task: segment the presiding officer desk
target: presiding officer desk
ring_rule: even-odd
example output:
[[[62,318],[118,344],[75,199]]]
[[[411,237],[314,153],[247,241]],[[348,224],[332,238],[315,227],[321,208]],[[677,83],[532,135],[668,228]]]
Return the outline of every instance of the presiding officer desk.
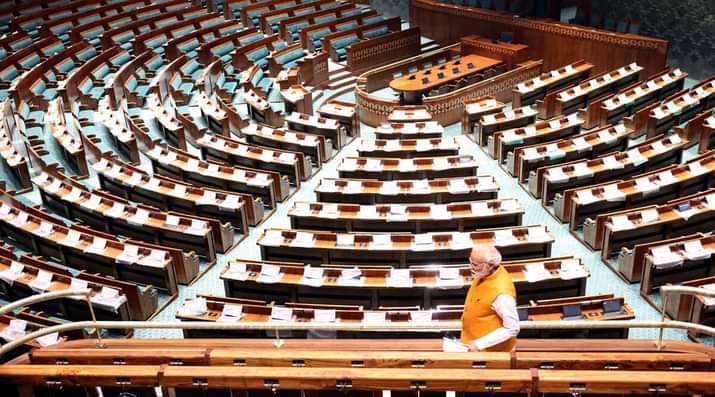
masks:
[[[449,61],[443,64],[400,77],[391,81],[388,85],[394,90],[402,93],[404,104],[411,105],[417,105],[421,104],[422,94],[440,86],[450,83],[456,83],[458,79],[466,78],[501,64],[501,61],[478,55],[471,54],[469,55],[464,55],[459,59]]]

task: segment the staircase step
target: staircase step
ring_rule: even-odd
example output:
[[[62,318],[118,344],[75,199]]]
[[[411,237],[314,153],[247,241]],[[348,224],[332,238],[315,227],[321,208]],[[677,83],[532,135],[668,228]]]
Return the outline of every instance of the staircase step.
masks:
[[[351,84],[355,84],[357,80],[357,77],[353,75],[350,76],[342,79],[331,81],[329,82],[328,87],[328,88],[332,90]]]
[[[334,73],[329,74],[329,81],[333,81],[342,79],[352,75],[351,71],[346,70],[342,70],[342,71]]]

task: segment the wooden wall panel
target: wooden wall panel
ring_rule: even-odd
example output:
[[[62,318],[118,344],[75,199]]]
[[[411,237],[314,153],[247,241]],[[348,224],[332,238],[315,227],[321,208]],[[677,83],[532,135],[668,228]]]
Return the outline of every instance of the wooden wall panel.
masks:
[[[515,17],[509,14],[494,11],[440,3],[432,0],[411,0],[410,11],[411,23],[421,28],[422,34],[444,45],[458,42],[461,37],[471,34],[475,34],[496,39],[502,31],[514,32],[514,42],[527,44],[531,50],[530,57],[543,59],[545,70],[554,69],[578,60],[583,59],[596,65],[594,74],[612,70],[635,61],[645,68],[644,75],[651,75],[665,68],[668,48],[668,42],[664,40],[631,34],[624,34],[550,21]]]

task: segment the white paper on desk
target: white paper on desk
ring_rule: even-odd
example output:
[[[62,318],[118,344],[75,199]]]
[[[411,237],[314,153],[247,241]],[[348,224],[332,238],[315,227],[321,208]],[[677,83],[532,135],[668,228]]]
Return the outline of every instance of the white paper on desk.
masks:
[[[435,170],[445,170],[451,167],[450,163],[448,159],[449,158],[440,157],[434,158],[434,159],[431,167]]]
[[[715,297],[702,296],[704,303],[705,306],[710,307],[714,305],[715,305]],[[715,284],[705,284],[707,285],[703,285],[700,287],[706,290],[711,291],[715,290]]]
[[[355,235],[351,234],[341,233],[336,235],[336,246],[343,247],[353,247],[354,245]]]
[[[207,170],[206,172],[211,175],[216,175],[220,174],[220,168],[218,164],[214,164],[212,163],[208,165]]]
[[[617,124],[617,125],[613,127],[613,129],[617,134],[621,134],[625,133],[627,129],[625,125],[622,122],[621,124]]]
[[[633,148],[635,149],[631,149],[626,152],[628,159],[636,166],[638,166],[648,161],[648,159],[644,156],[643,155],[638,148]]]
[[[646,195],[659,191],[659,186],[651,181],[649,177],[643,177],[635,180],[636,187],[638,191]]]
[[[671,247],[667,245],[665,246],[651,247],[650,252],[653,259],[653,265],[661,269],[674,267],[680,265],[682,262],[682,258],[677,254],[671,251]]]
[[[517,87],[516,87],[519,92],[524,92],[528,91],[528,88],[525,83],[521,83],[517,84]]]
[[[602,158],[602,161],[605,168],[611,170],[616,169],[620,169],[624,168],[624,164],[616,159],[614,155],[613,155],[606,157]]]
[[[82,196],[83,191],[80,189],[73,187],[72,186],[70,193],[64,197],[66,201],[73,202],[73,203],[80,199]]]
[[[127,220],[131,223],[138,225],[144,225],[149,219],[149,217],[150,213],[146,210],[139,208],[137,208],[135,214],[130,217]]]
[[[317,190],[319,191],[328,192],[334,192],[338,189],[336,189],[335,181],[331,179],[321,179],[320,183]]]
[[[122,216],[124,214],[125,210],[125,205],[119,202],[114,202],[113,206],[109,209],[110,210],[105,211],[104,215],[114,218],[118,218]]]
[[[18,319],[14,319],[9,321],[9,325],[4,330],[0,332],[0,336],[7,341],[12,341],[22,337],[26,334],[27,321]]]
[[[660,215],[656,209],[649,209],[641,211],[641,217],[642,223],[647,224],[654,222],[660,219]]]
[[[268,264],[261,264],[261,271],[256,281],[260,283],[277,283],[282,279],[283,273],[282,274],[280,266]]]
[[[409,269],[391,269],[390,274],[386,281],[388,286],[401,288],[406,287],[412,287],[412,280],[411,275]]]
[[[370,247],[378,248],[376,247],[384,248],[388,248],[392,246],[391,234],[373,234],[372,236],[372,240],[370,244]]]
[[[411,159],[400,159],[398,164],[398,168],[400,172],[411,172],[416,171],[417,167],[413,160]]]
[[[364,163],[363,168],[367,171],[374,171],[378,172],[383,170],[383,165],[381,161],[376,159],[369,159]]]
[[[442,340],[442,352],[469,352],[469,347],[457,340],[451,338],[443,337]]]
[[[666,116],[667,115],[663,109],[662,106],[658,106],[654,108],[653,107],[652,111],[655,118],[660,119]]]
[[[617,137],[611,134],[607,128],[606,130],[602,130],[598,132],[599,139],[604,143],[608,144],[615,141]]]
[[[125,181],[126,183],[127,184],[131,186],[135,186],[141,183],[143,175],[142,174],[137,172],[133,172],[129,178]]]
[[[699,87],[695,89],[695,92],[698,97],[703,98],[708,96],[707,93],[703,87]]]
[[[461,250],[468,249],[473,247],[473,241],[471,237],[470,233],[453,232],[451,236],[450,247],[453,250]]]
[[[63,239],[58,243],[67,246],[76,247],[79,245],[81,238],[81,234],[79,231],[70,229],[64,239]]]
[[[691,260],[700,260],[710,258],[711,252],[703,247],[701,240],[698,239],[684,242],[684,253],[685,257]]]
[[[185,169],[188,171],[198,171],[199,167],[199,160],[194,158],[189,158],[186,162]]]
[[[430,141],[426,139],[421,139],[416,141],[416,151],[421,152],[423,152],[428,151],[432,149],[432,145]]]
[[[537,130],[535,126],[534,125],[531,125],[523,127],[523,132],[528,136],[532,136],[536,134],[537,132]]]
[[[296,202],[294,206],[293,212],[296,214],[305,216],[307,215],[311,215],[312,211],[310,204],[311,203],[305,202]]]
[[[127,264],[134,263],[140,258],[139,251],[139,247],[134,245],[125,244],[123,250],[121,254],[115,258],[116,262],[123,263]]]
[[[616,184],[610,184],[603,187],[604,191],[604,197],[607,201],[612,202],[617,201],[621,201],[625,200],[625,194],[618,188]]]
[[[495,192],[499,190],[499,186],[496,183],[495,179],[490,176],[478,176],[477,179],[477,192]]]
[[[50,193],[56,193],[61,189],[62,185],[62,184],[61,180],[57,179],[53,179],[51,183],[47,186],[44,189]]]
[[[303,232],[297,231],[295,237],[291,242],[290,246],[305,247],[313,247],[313,241],[314,237],[312,233],[307,232]]]
[[[599,200],[598,199],[595,195],[594,197],[592,190],[589,188],[586,189],[577,191],[576,194],[581,205],[586,205],[590,204]]]
[[[691,206],[691,207],[683,211],[678,211],[680,210],[675,209],[675,212],[677,215],[685,220],[687,220],[691,217],[699,212],[696,208]]]
[[[336,311],[333,309],[314,309],[313,314],[313,322],[320,323],[333,323],[337,321],[336,316]]]
[[[559,270],[559,275],[562,280],[568,280],[580,278],[588,276],[588,272],[581,266],[577,260],[565,260],[561,262],[561,266]]]
[[[188,234],[195,235],[200,235],[204,234],[207,228],[207,224],[205,221],[194,219],[192,219],[191,222],[190,227],[184,231]]]
[[[579,85],[577,85],[573,87],[574,96],[579,96],[583,94],[584,93],[583,88]]]
[[[630,221],[626,215],[618,215],[610,217],[610,219],[613,230],[617,231],[624,230],[633,229],[634,227],[633,223]]]
[[[11,207],[4,203],[0,203],[0,217],[4,219],[9,217],[10,213],[12,209]]]
[[[358,212],[358,216],[363,219],[375,219],[379,218],[377,207],[373,205],[362,205],[359,210]]]
[[[226,195],[226,196],[222,203],[218,205],[221,210],[234,210],[238,208],[239,204],[239,197],[234,195]]]
[[[410,311],[409,313],[409,317],[410,315],[409,321],[415,323],[428,323],[432,321],[432,312],[427,310],[428,311]]]
[[[92,302],[98,303],[102,305],[108,306],[116,310],[123,304],[127,301],[126,297],[124,295],[120,295],[118,289],[107,287],[106,286],[101,289],[100,294],[94,295],[91,299]]]
[[[344,158],[342,164],[340,164],[339,168],[340,170],[349,171],[354,171],[357,167],[357,159],[353,158]]]
[[[570,177],[565,173],[561,167],[555,167],[553,168],[549,168],[547,171],[547,178],[550,182],[555,183],[559,183],[567,181]]]
[[[229,304],[227,303],[223,305],[221,316],[216,320],[219,322],[236,322],[240,321],[243,316],[242,305],[238,304]]]
[[[54,228],[53,224],[49,223],[50,222],[41,221],[39,228],[37,229],[35,233],[40,236],[46,237],[52,234],[54,229]]]
[[[4,271],[0,272],[0,278],[11,286],[13,285],[15,280],[22,274],[24,269],[24,265],[18,262],[12,261],[10,267]]]
[[[512,199],[506,198],[508,199],[502,199],[500,202],[500,211],[504,212],[508,212],[515,211],[519,209],[519,203],[516,199],[510,198]]]
[[[536,147],[527,147],[522,150],[522,158],[528,161],[528,160],[532,160],[537,159],[542,157],[539,153]]]
[[[560,128],[561,124],[560,120],[552,120],[548,122],[550,129],[556,129]]]
[[[362,322],[365,324],[386,324],[386,312],[376,311],[363,311],[363,317]]]
[[[21,228],[25,226],[28,223],[29,215],[27,212],[21,211],[10,222],[11,223],[16,226]]]
[[[644,95],[645,93],[644,89],[639,85],[634,88],[634,92],[636,96],[636,97],[640,97]]]
[[[463,179],[451,179],[453,180],[449,180],[448,190],[450,194],[464,194],[469,192],[470,191],[469,187]]]
[[[362,273],[359,268],[355,267],[350,269],[343,269],[337,283],[344,285],[349,285],[362,284],[364,281],[364,277],[362,277]]]
[[[448,209],[447,205],[441,204],[434,204],[430,206],[430,217],[433,219],[443,220],[452,218],[452,214]]]
[[[505,118],[508,120],[514,119],[516,116],[516,114],[514,110],[509,110],[503,112]]]
[[[209,190],[205,190],[202,195],[197,201],[198,206],[199,205],[212,205],[216,203],[216,192],[214,191]]]
[[[247,269],[245,263],[239,262],[230,262],[227,271],[223,275],[224,277],[241,281],[245,281],[248,277],[250,273]]]
[[[359,147],[359,151],[369,152],[377,150],[376,149],[375,140],[362,139]]]
[[[351,180],[346,183],[344,190],[344,193],[352,194],[357,193],[361,193],[363,189],[362,182],[360,181]]]
[[[646,82],[647,86],[650,90],[655,90],[659,88],[659,86],[655,81],[651,80],[650,80]]]
[[[155,178],[151,178],[150,176],[148,183],[147,181],[146,186],[150,189],[158,189],[161,184],[161,181]]]
[[[488,206],[488,202],[484,201],[476,201],[478,202],[473,202],[470,204],[471,210],[472,215],[476,215],[485,216],[493,212]]]
[[[400,141],[395,139],[390,139],[385,141],[385,146],[384,144],[383,150],[389,152],[399,151],[401,148]]]
[[[488,115],[483,115],[481,120],[482,124],[492,124],[496,122],[496,119],[494,115],[492,114],[486,114]]]
[[[672,174],[670,170],[666,171],[664,171],[658,174],[659,185],[663,186],[671,184],[679,182],[678,181],[678,179]]]
[[[172,190],[172,194],[178,197],[182,197],[186,195],[186,189],[187,191],[186,185],[180,184],[175,184],[173,189]]]
[[[57,344],[59,341],[59,336],[58,332],[55,332],[35,338],[35,341],[42,347],[48,347]]]
[[[498,230],[494,231],[494,240],[496,246],[502,246],[514,244],[518,242],[518,240],[513,234],[511,229],[507,229],[505,230]]]
[[[270,321],[291,321],[293,317],[293,312],[292,308],[290,308],[279,306],[273,306],[271,312]]]
[[[535,263],[533,264],[529,264],[525,266],[523,273],[529,283],[532,283],[549,279],[551,278],[551,273],[544,267],[543,263]]]
[[[550,241],[551,238],[547,231],[544,227],[539,226],[537,227],[528,227],[528,242],[543,242]]]
[[[552,156],[559,155],[563,155],[564,153],[555,142],[551,144],[547,144],[546,147],[546,151],[548,155]]]
[[[429,180],[416,180],[412,183],[412,187],[411,191],[415,193],[428,193],[432,190],[429,184]]]
[[[260,155],[259,157],[262,161],[267,162],[273,162],[274,157],[274,153],[271,151],[267,150],[263,150]]]
[[[651,144],[651,149],[658,153],[658,154],[666,152],[668,150],[664,145],[662,141],[656,141]]]
[[[36,292],[41,293],[47,291],[52,283],[53,274],[45,270],[39,269],[37,274],[33,280],[27,285]]]
[[[206,299],[202,297],[196,297],[196,298],[185,301],[182,307],[179,312],[182,314],[190,316],[197,316],[207,314],[208,310]]]
[[[698,161],[688,164],[688,168],[690,173],[695,176],[701,175],[707,172],[709,170],[702,166],[702,164]]]
[[[453,281],[451,282],[457,281],[462,282],[462,278],[459,271],[459,268],[455,267],[439,267],[439,275],[438,277],[440,281]]]

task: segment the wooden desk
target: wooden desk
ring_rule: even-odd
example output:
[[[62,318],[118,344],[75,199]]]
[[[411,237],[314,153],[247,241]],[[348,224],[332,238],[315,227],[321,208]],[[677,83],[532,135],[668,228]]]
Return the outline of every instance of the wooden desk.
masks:
[[[498,65],[502,62],[501,61],[477,55],[470,54],[462,56],[461,59],[448,61],[444,64],[434,66],[428,70],[424,70],[392,80],[388,85],[394,90],[403,93],[404,104],[411,105],[417,105],[421,103],[421,96],[423,92],[428,91],[436,87],[452,82],[456,82],[458,79],[467,77]]]
[[[248,145],[239,141],[223,136],[206,134],[196,141],[201,150],[202,158],[212,160],[230,165],[235,165],[249,167],[259,170],[274,171],[287,178],[296,188],[300,187],[301,182],[310,178],[313,172],[311,163],[305,157],[302,152],[271,149]]]
[[[700,153],[702,153],[715,147],[715,145],[712,138],[715,134],[715,116],[709,116],[703,123],[703,131],[700,137],[699,145],[698,149]]]
[[[313,134],[322,135],[332,141],[334,150],[338,150],[348,143],[347,130],[339,121],[331,118],[322,117],[294,112],[286,116],[285,119],[290,129]]]
[[[483,114],[479,120],[475,133],[474,140],[482,146],[486,146],[488,142],[488,138],[496,132],[513,128],[523,127],[527,125],[532,124],[536,121],[537,112],[535,108],[530,106],[524,106],[526,107],[514,108],[511,110],[503,110],[499,112]]]
[[[638,175],[624,181],[616,181],[582,189],[575,189],[563,192],[564,200],[570,202],[563,207],[569,212],[564,211],[566,221],[570,222],[570,229],[576,231],[588,217],[594,219],[600,213],[627,209],[644,205],[661,203],[711,188],[715,185],[715,161],[714,154],[710,153],[691,160],[681,165],[672,165],[647,173]]]
[[[241,129],[241,133],[248,143],[273,148],[286,150],[303,153],[306,159],[309,159],[313,166],[319,169],[323,163],[331,159],[334,154],[331,141],[320,135],[296,132],[288,130],[275,128],[261,124],[252,123]]]
[[[518,107],[525,106],[534,104],[537,100],[541,100],[549,93],[560,90],[566,86],[573,84],[577,84],[589,77],[594,65],[580,60],[559,68],[543,73],[539,76],[521,83],[517,84],[513,91],[512,98],[512,107]]]
[[[440,138],[444,132],[444,128],[437,121],[428,121],[424,122],[393,122],[381,124],[375,128],[375,133],[376,139],[383,139],[387,140],[394,139],[425,139]]]
[[[157,174],[151,175],[140,169],[117,160],[104,157],[104,163],[101,159],[94,168],[97,173],[101,188],[114,194],[132,201],[148,204],[160,209],[224,220],[230,223],[245,236],[248,230],[248,225],[255,225],[261,223],[265,217],[263,201],[246,193],[241,193],[190,185],[177,180],[162,176]]]
[[[292,229],[324,230],[342,232],[360,231],[365,232],[404,232],[421,233],[435,231],[468,231],[477,229],[516,226],[521,224],[524,211],[515,200],[499,200],[442,204],[386,204],[372,205],[296,202],[288,212]]]
[[[589,245],[602,248],[601,256],[604,261],[608,261],[613,253],[618,251],[623,247],[632,247],[637,244],[690,234],[711,228],[715,225],[715,211],[710,206],[709,202],[715,198],[709,198],[710,194],[715,193],[715,188],[707,191],[698,193],[657,206],[653,205],[599,215],[591,227],[584,228],[584,239]],[[684,204],[690,206],[691,210],[680,212],[679,207]]]
[[[539,168],[584,158],[594,158],[606,153],[625,150],[629,135],[634,132],[622,124],[612,127],[607,127],[552,142],[548,142],[516,148],[511,155],[507,155],[506,169],[512,175],[516,177],[521,184],[527,182],[531,172]],[[560,199],[556,198],[554,206],[557,217],[561,218],[558,211]]]
[[[433,120],[432,116],[427,110],[426,106],[414,105],[408,105],[406,106],[398,106],[393,108],[388,116],[388,122],[393,123],[408,123],[427,122]]]
[[[463,56],[467,54],[474,54],[494,59],[498,59],[504,62],[507,70],[513,69],[516,65],[525,61],[529,58],[528,50],[528,46],[524,44],[508,43],[490,39],[486,37],[481,37],[477,35],[470,35],[460,39],[461,49]]]
[[[374,140],[362,139],[358,148],[358,157],[364,157],[391,158],[400,158],[405,159],[421,157],[433,157],[456,156],[459,152],[459,146],[454,138],[437,138],[435,139],[407,139],[397,140],[393,139],[383,140]]]
[[[221,273],[227,297],[270,300],[280,304],[291,302],[314,304],[358,305],[368,309],[376,310],[381,306],[390,307],[418,306],[427,309],[437,309],[441,305],[463,305],[465,295],[473,280],[468,266],[462,265],[412,267],[408,269],[411,282],[409,287],[396,285],[390,278],[392,267],[380,266],[350,267],[361,272],[360,282],[343,281],[340,274],[349,267],[325,265],[316,269],[323,274],[320,278],[304,279],[305,265],[301,263],[236,260],[228,263]],[[501,263],[514,281],[517,291],[517,304],[526,304],[531,300],[548,298],[574,297],[584,294],[589,272],[577,257],[566,256],[505,262]],[[282,277],[275,283],[261,283],[260,273],[263,263],[279,266]],[[527,279],[525,269],[529,266],[544,266],[550,273],[548,277],[538,280]],[[441,268],[449,269],[449,277],[455,278],[440,278]],[[238,272],[245,267],[246,273]]]
[[[327,263],[336,264],[386,264],[405,267],[438,263],[442,264],[465,263],[470,250],[475,244],[484,243],[496,244],[505,259],[520,259],[537,258],[549,256],[553,238],[542,224],[498,229],[485,229],[469,233],[390,234],[384,233],[359,233],[352,234],[293,230],[267,229],[258,240],[263,260],[300,261],[313,264]]]
[[[475,158],[469,155],[443,157],[403,159],[377,158],[345,157],[337,167],[340,178],[356,178],[386,180],[425,179],[465,176],[476,176],[478,165]]]
[[[313,103],[312,92],[304,87],[301,83],[296,85],[292,85],[286,89],[282,89],[280,92],[284,100],[284,108],[286,113],[298,112],[300,113],[312,115],[313,113]]]
[[[672,135],[666,138],[657,137],[632,147],[626,152],[616,152],[591,160],[582,160],[555,166],[538,168],[529,175],[529,192],[535,197],[542,197],[542,205],[548,205],[557,193],[573,188],[630,176],[642,172],[653,170],[674,162],[679,163],[683,148],[687,146],[687,141],[676,135]]]
[[[514,156],[514,151],[521,147],[545,142],[549,142],[578,134],[584,121],[576,115],[571,115],[567,117],[558,117],[550,120],[546,120],[521,128],[499,131],[488,138],[487,147],[487,151],[493,158],[497,159],[499,164],[503,165],[508,162],[508,158]]]
[[[323,117],[337,120],[346,130],[348,135],[354,137],[360,136],[360,123],[357,116],[356,105],[353,103],[345,102],[332,99],[322,104],[318,110],[318,114]]]
[[[479,120],[485,115],[500,112],[504,109],[505,104],[496,100],[493,96],[486,96],[465,101],[464,103],[465,111],[462,120],[462,132],[473,140],[475,139]]]
[[[626,117],[634,114],[640,109],[649,105],[654,102],[662,100],[674,93],[682,90],[688,74],[678,69],[666,70],[649,78],[645,81],[634,84],[615,93],[590,102],[586,108],[578,111],[580,117],[585,120],[585,128],[590,129],[597,126],[616,123]]]
[[[415,203],[419,202],[434,203],[446,203],[495,199],[499,188],[493,176],[466,177],[448,178],[424,180],[409,180],[387,181],[323,178],[315,189],[318,201],[328,202],[366,204],[387,203]]]

